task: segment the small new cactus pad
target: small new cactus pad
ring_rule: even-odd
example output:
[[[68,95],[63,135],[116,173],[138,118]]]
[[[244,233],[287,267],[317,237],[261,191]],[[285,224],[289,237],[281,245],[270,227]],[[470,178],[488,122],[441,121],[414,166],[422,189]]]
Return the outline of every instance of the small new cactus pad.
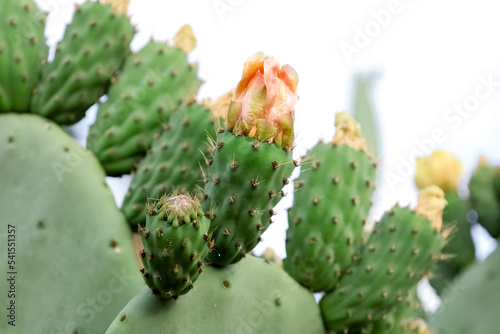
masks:
[[[46,14],[40,11],[33,0],[3,0],[1,4],[0,19],[0,113],[12,111],[19,112],[28,112],[33,88],[39,80],[41,75],[42,64],[46,62],[48,54],[48,49],[44,36]]]
[[[450,286],[443,292],[442,299],[443,302],[441,307],[431,319],[430,323],[433,333],[446,334],[490,334],[498,332],[500,289],[500,248],[497,248],[493,253],[488,256],[484,262],[478,263],[471,266]]]
[[[469,200],[472,208],[478,213],[478,221],[488,232],[494,239],[500,237],[500,190],[498,186],[500,183],[500,168],[496,168],[483,161],[481,161],[471,178],[469,184],[470,196]]]
[[[208,252],[210,239],[208,235],[209,222],[203,215],[198,199],[185,195],[178,195],[170,196],[164,195],[152,205],[147,207],[146,214],[146,228],[140,228],[144,249],[140,254],[144,267],[141,271],[146,283],[151,289],[152,293],[166,299],[185,294],[194,288],[194,283],[198,278],[203,269],[204,264],[203,260]]]
[[[343,112],[336,115],[337,130],[333,143],[320,142],[311,149],[303,160],[301,173],[295,184],[294,205],[289,211],[289,227],[286,241],[287,257],[284,262],[285,270],[300,283],[314,291],[330,291],[337,282],[343,272],[351,263],[353,257],[361,245],[363,230],[371,205],[371,199],[375,188],[374,184],[376,165],[364,150],[365,146],[361,144],[361,150],[353,144],[363,140],[360,135],[359,125],[347,113]],[[341,138],[352,136],[351,144],[337,144]]]
[[[57,46],[54,60],[43,67],[42,81],[34,88],[31,110],[60,124],[73,124],[83,118],[87,109],[106,93],[112,78],[121,67],[123,62],[129,51],[129,45],[134,35],[135,31],[126,15],[115,13],[110,5],[106,5],[99,2],[88,2],[76,7],[72,22],[66,28],[63,40]]]
[[[417,188],[422,189],[433,184],[444,190],[447,204],[443,212],[443,226],[444,230],[452,230],[451,235],[442,251],[445,254],[450,255],[446,259],[439,261],[429,281],[439,295],[444,288],[451,283],[455,276],[459,274],[467,266],[475,261],[475,249],[471,234],[471,226],[467,219],[467,214],[469,210],[469,205],[467,201],[460,198],[457,192],[458,185],[463,168],[462,162],[451,153],[445,150],[435,151],[427,158],[421,158],[417,159],[416,166],[415,181]]]
[[[87,142],[87,147],[94,152],[103,165],[108,175],[118,175],[130,172],[145,155],[146,151],[150,148],[154,137],[168,121],[172,110],[185,102],[193,100],[196,95],[201,84],[201,80],[197,76],[197,66],[188,63],[187,55],[179,48],[158,42],[151,42],[139,51],[129,56],[120,75],[110,88],[107,101],[100,105],[95,123],[91,126]]]
[[[385,214],[375,227],[370,238],[360,251],[359,257],[344,275],[335,290],[325,295],[320,301],[320,305],[325,323],[330,330],[341,331],[351,328],[364,327],[368,321],[377,320],[407,297],[411,288],[430,271],[435,263],[441,257],[441,249],[444,243],[444,237],[440,234],[442,210],[446,204],[442,190],[435,186],[431,186],[421,192],[416,212],[396,205],[390,212]]]
[[[7,114],[0,116],[0,225],[0,244],[7,250],[8,241],[16,253],[9,259],[6,254],[0,258],[0,265],[4,270],[18,273],[11,283],[15,285],[15,327],[8,325],[7,320],[3,318],[0,324],[0,333],[52,333],[103,333],[117,313],[144,285],[135,262],[129,227],[116,205],[112,194],[105,181],[105,175],[98,161],[54,123],[32,114]],[[7,310],[11,299],[1,296],[0,305],[3,310]],[[6,276],[0,284],[7,297]]]
[[[166,128],[159,137],[154,139],[151,150],[138,166],[137,170],[133,177],[128,191],[125,197],[122,209],[133,229],[137,228],[137,224],[144,224],[145,220],[144,209],[148,198],[158,198],[164,194],[176,191],[183,194],[188,193],[194,194],[203,189],[204,183],[203,171],[206,167],[205,160],[211,158],[209,138],[215,138],[215,127],[210,111],[199,104],[184,104],[177,110],[173,112]]]
[[[242,78],[236,90],[235,97],[229,107],[227,121],[227,130],[220,129],[217,134],[213,161],[209,161],[203,206],[206,216],[211,219],[211,230],[214,234],[215,246],[207,258],[208,262],[220,265],[227,265],[238,261],[254,248],[269,225],[274,214],[273,208],[283,196],[282,190],[294,168],[291,149],[293,145],[293,112],[296,99],[297,74],[288,64],[282,67],[273,59],[267,58],[259,53],[249,59],[245,64]]]
[[[325,334],[318,306],[310,293],[296,282],[277,265],[249,255],[244,261],[223,268],[208,266],[197,282],[194,290],[176,300],[166,300],[154,297],[148,288],[144,288],[137,296],[133,298],[123,310],[118,313],[108,329],[106,334],[138,334],[146,332],[150,334],[162,334],[166,333],[185,334],[201,333],[210,334],[228,333],[257,334],[294,333]]]

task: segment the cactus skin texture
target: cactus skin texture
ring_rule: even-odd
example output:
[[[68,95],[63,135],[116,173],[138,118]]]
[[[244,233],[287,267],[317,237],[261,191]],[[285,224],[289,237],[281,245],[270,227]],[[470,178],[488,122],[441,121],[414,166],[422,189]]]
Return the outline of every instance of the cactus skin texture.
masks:
[[[18,112],[28,112],[33,88],[41,77],[42,64],[46,62],[48,54],[44,33],[46,14],[40,11],[33,0],[3,0],[1,5],[0,20],[0,113],[13,111]]]
[[[332,290],[343,272],[352,263],[352,258],[362,244],[363,227],[371,206],[371,200],[375,187],[374,183],[376,166],[366,153],[347,146],[319,142],[308,154],[312,162],[303,162],[301,175],[297,180],[293,206],[289,211],[289,228],[287,232],[287,257],[284,262],[285,270],[299,282],[313,291],[327,291]]]
[[[103,165],[108,175],[118,175],[129,173],[145,155],[147,150],[151,147],[154,135],[159,133],[163,124],[168,122],[172,110],[184,102],[192,100],[196,95],[201,84],[201,80],[197,76],[197,67],[188,63],[187,55],[179,48],[170,46],[165,43],[149,42],[144,48],[128,57],[121,73],[116,82],[112,84],[108,94],[108,100],[100,106],[95,123],[91,126],[87,142],[87,147],[94,152]]]
[[[202,167],[206,167],[205,159],[211,157],[211,146],[208,138],[215,138],[215,127],[210,111],[201,105],[195,104],[185,104],[172,113],[167,127],[158,138],[154,139],[151,151],[147,155],[139,164],[123,203],[122,210],[134,231],[137,227],[137,223],[143,225],[145,221],[144,208],[148,198],[157,198],[163,194],[175,191],[183,194],[188,193],[194,194],[200,192],[204,185],[203,171]]]
[[[277,265],[249,255],[245,260],[233,265],[222,268],[208,266],[197,282],[194,290],[175,301],[155,298],[147,288],[143,289],[116,317],[107,330],[107,334],[125,333],[130,334],[148,333],[153,334],[173,333],[180,334],[203,333],[209,334],[228,333],[262,334],[293,333],[324,334],[324,330],[318,307],[312,295],[291,278]]]
[[[205,187],[205,198],[203,202],[203,210],[211,220],[210,227],[214,234],[215,244],[214,248],[207,257],[208,262],[222,266],[237,262],[255,247],[260,240],[260,236],[271,224],[274,213],[272,209],[284,195],[281,191],[284,185],[288,183],[288,179],[294,168],[291,152],[286,152],[272,143],[260,142],[252,138],[234,135],[228,131],[217,134],[217,142],[213,162],[210,166],[207,173],[208,181]]]
[[[498,323],[498,305],[500,289],[500,247],[493,251],[484,262],[478,263],[471,266],[447,289],[443,293],[443,303],[441,307],[431,319],[431,327],[436,333],[443,334],[486,334],[497,333]]]
[[[72,23],[67,26],[63,39],[57,46],[54,60],[43,67],[42,81],[34,88],[31,110],[60,124],[73,124],[83,118],[87,109],[106,93],[112,78],[121,67],[124,60],[129,51],[129,45],[134,35],[135,31],[126,15],[114,13],[111,5],[105,5],[98,2],[87,2],[75,9]]]
[[[354,262],[349,272],[344,275],[334,291],[325,295],[320,301],[320,305],[326,326],[331,330],[341,331],[351,328],[364,327],[368,321],[380,319],[386,313],[407,297],[410,289],[429,272],[439,257],[444,241],[443,237],[433,228],[429,219],[416,214],[411,209],[395,206],[390,212],[385,214],[375,228],[369,240],[360,252],[359,259]]]
[[[7,247],[7,224],[14,225],[16,232],[16,270],[18,274],[16,282],[16,328],[9,326],[5,320],[0,323],[0,333],[29,333],[103,333],[117,313],[144,285],[135,261],[129,228],[105,182],[105,175],[97,160],[54,123],[32,114],[7,114],[0,116],[0,185],[0,224],[3,231],[0,235],[0,244]],[[5,311],[8,306],[9,299],[1,297],[0,305]],[[8,268],[7,255],[0,258],[1,268]],[[6,280],[2,278],[1,289],[7,292]]]
[[[194,284],[203,270],[203,261],[209,249],[207,244],[210,240],[208,234],[209,222],[203,215],[198,199],[184,195],[164,196],[147,209],[146,227],[139,230],[142,237],[144,249],[140,254],[144,267],[141,271],[146,283],[151,289],[152,293],[166,299],[185,294],[194,288]]]
[[[500,238],[500,190],[498,186],[500,182],[500,169],[487,165],[480,165],[473,174],[469,183],[470,196],[469,200],[472,208],[478,213],[478,221],[488,232],[493,238]]]
[[[443,249],[441,253],[450,255],[450,258],[439,261],[428,281],[440,296],[446,286],[450,285],[454,278],[462,272],[467,267],[475,262],[475,248],[471,234],[471,226],[467,218],[467,214],[469,210],[468,202],[460,198],[456,191],[449,191],[445,193],[445,198],[448,203],[443,212],[443,229],[451,229],[452,233],[449,239]]]
[[[421,333],[412,329],[414,323],[421,323],[425,324],[422,319],[426,318],[426,314],[417,295],[417,286],[414,286],[410,291],[408,296],[404,301],[399,304],[381,319],[376,321],[371,324],[371,329],[370,334],[411,334],[409,333],[421,334]]]

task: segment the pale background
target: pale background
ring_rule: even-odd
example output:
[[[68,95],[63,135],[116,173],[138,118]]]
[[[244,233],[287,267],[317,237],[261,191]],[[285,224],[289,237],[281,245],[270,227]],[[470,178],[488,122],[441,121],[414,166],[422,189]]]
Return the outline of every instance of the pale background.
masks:
[[[426,155],[421,149],[443,148],[450,150],[462,160],[466,169],[462,193],[466,195],[466,182],[482,153],[492,162],[500,165],[500,114],[498,105],[500,86],[500,24],[497,1],[480,0],[459,2],[448,0],[355,1],[185,0],[132,0],[128,9],[139,32],[132,43],[132,50],[138,50],[151,38],[158,40],[170,40],[182,24],[190,23],[198,39],[198,46],[189,59],[199,64],[199,76],[207,82],[201,87],[199,98],[216,98],[237,84],[245,58],[259,50],[295,68],[299,75],[299,101],[296,109],[297,157],[303,154],[321,138],[331,140],[335,111],[352,111],[353,73],[377,72],[373,93],[381,144],[381,165],[377,195],[372,215],[375,219],[397,202],[415,205],[416,191],[412,181],[414,157]],[[63,36],[65,24],[71,20],[74,4],[83,1],[65,0],[37,0],[41,8],[50,11],[46,33],[51,47]],[[256,250],[260,252],[271,246],[281,257],[285,257],[284,236],[287,227],[286,214],[283,209]],[[497,245],[478,227],[474,232],[478,250],[478,258],[483,259]],[[118,204],[122,201],[130,177],[108,180]],[[96,116],[94,107],[86,119],[75,126],[78,140],[84,144],[87,129]],[[434,310],[440,303],[427,286],[421,289],[428,310]],[[433,138],[432,131],[441,131],[439,143]],[[349,55],[341,51],[349,46],[357,52]],[[465,112],[461,115],[449,110],[460,106]],[[288,203],[280,203],[281,208],[290,205],[291,196]]]

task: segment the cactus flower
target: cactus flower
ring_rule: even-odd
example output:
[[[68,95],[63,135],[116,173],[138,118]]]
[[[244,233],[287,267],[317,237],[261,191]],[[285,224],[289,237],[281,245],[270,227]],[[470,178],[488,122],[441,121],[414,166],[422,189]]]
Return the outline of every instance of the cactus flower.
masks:
[[[336,114],[335,117],[335,126],[336,130],[333,138],[332,143],[338,145],[347,145],[357,150],[367,151],[366,139],[362,137],[360,124],[346,112],[344,111]]]
[[[418,189],[422,189],[431,185],[435,185],[441,188],[445,192],[456,191],[458,186],[459,180],[463,170],[463,165],[453,154],[445,150],[441,150],[435,151],[426,159],[422,158],[417,159],[416,164],[415,183]]]
[[[418,197],[418,204],[415,210],[418,215],[428,218],[431,222],[432,227],[436,229],[437,231],[441,231],[442,227],[442,214],[447,202],[445,199],[443,190],[437,186],[432,185],[420,190]]]
[[[229,107],[227,129],[237,135],[255,137],[260,141],[275,143],[287,151],[292,148],[294,137],[293,131],[294,111],[295,105],[298,98],[296,92],[298,81],[298,76],[294,69],[288,65],[280,66],[276,60],[265,56],[261,53],[257,53],[249,58],[245,63],[242,76]]]

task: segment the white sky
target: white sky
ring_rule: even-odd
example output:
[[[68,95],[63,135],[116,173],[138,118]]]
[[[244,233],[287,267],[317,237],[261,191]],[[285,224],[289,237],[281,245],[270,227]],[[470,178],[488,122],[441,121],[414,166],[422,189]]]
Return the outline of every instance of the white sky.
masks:
[[[399,171],[405,167],[402,159],[413,165],[414,155],[423,155],[416,142],[425,142],[438,148],[449,149],[463,161],[469,175],[472,171],[480,154],[484,154],[493,162],[500,164],[500,115],[498,105],[500,87],[500,24],[497,1],[477,0],[473,1],[429,0],[316,1],[292,0],[285,1],[255,0],[132,0],[129,9],[138,32],[132,44],[134,50],[140,49],[152,36],[157,40],[171,39],[182,24],[191,24],[198,39],[197,49],[190,55],[191,61],[199,63],[199,74],[206,82],[201,88],[199,96],[216,98],[238,83],[245,58],[257,51],[262,51],[295,68],[299,75],[299,100],[296,111],[297,154],[302,154],[321,138],[328,140],[333,136],[334,112],[343,110],[352,111],[352,73],[375,71],[380,74],[373,91],[381,137],[382,159],[378,194],[373,214],[376,218],[398,201],[402,204],[415,203],[416,191],[412,181],[413,169]],[[52,46],[62,36],[65,22],[71,20],[73,0],[38,0],[40,7],[51,10],[47,35]],[[284,232],[286,228],[286,214],[282,212],[278,220],[266,233],[259,250],[270,246],[284,257]],[[127,187],[127,181],[110,180],[119,204]],[[484,257],[495,245],[481,237],[480,257]],[[357,48],[348,61],[342,50],[348,44]],[[492,91],[488,91],[488,79],[499,82]],[[432,132],[440,132],[441,141],[432,140]],[[462,106],[463,114],[451,111],[456,106]],[[369,36],[363,40],[359,32],[368,30]],[[377,12],[383,24],[376,22]],[[395,184],[390,186],[389,175]],[[81,127],[90,123],[88,118]],[[390,18],[379,13],[389,13]]]

